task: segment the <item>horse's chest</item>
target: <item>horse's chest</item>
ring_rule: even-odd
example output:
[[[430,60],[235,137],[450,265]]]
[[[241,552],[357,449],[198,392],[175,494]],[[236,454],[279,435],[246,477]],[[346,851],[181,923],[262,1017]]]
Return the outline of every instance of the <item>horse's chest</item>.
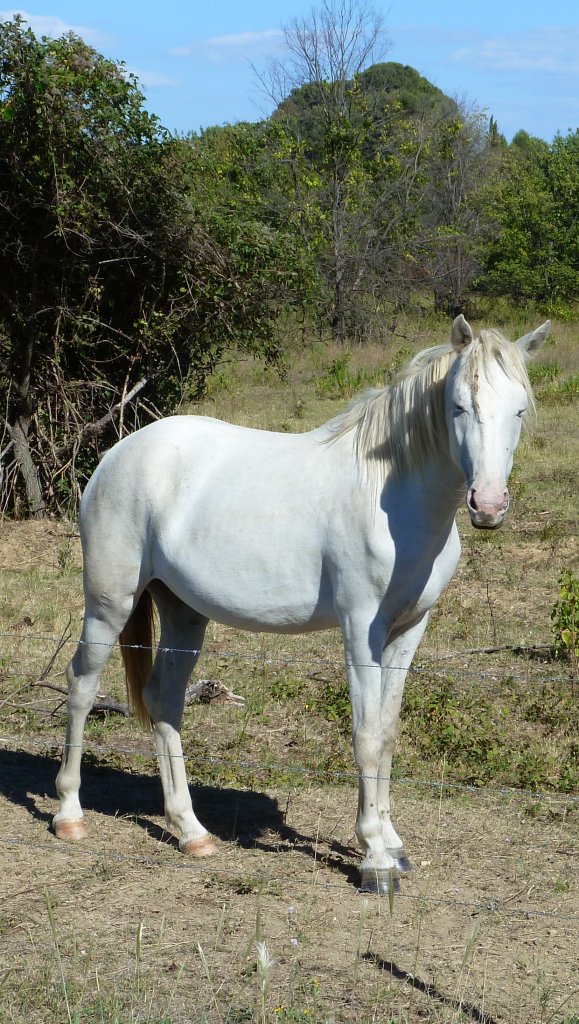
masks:
[[[460,546],[457,535],[453,531],[441,551],[435,554],[425,552],[422,557],[414,557],[401,558],[398,563],[394,563],[392,574],[386,592],[386,601],[390,593],[392,600],[392,618],[398,621],[407,617],[411,618],[420,617],[434,605],[450,581],[455,571],[460,555]]]
[[[447,531],[439,533],[437,539],[421,537],[388,538],[388,543],[379,543],[371,546],[369,574],[374,586],[377,599],[386,617],[393,623],[419,618],[433,606],[452,578],[460,556],[460,544],[456,528],[452,525]]]

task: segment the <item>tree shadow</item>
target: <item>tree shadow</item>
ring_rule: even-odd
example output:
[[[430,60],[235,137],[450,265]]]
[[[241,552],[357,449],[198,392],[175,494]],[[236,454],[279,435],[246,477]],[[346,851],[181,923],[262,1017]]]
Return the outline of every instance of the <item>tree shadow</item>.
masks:
[[[460,1011],[464,1018],[468,1018],[478,1024],[498,1024],[497,1020],[473,1004],[445,995],[434,985],[425,982],[412,973],[401,968],[391,960],[386,960],[368,950],[361,958],[366,961],[372,963],[380,970],[386,972],[398,980],[405,982],[413,988],[447,1006]]]
[[[249,791],[201,785],[192,787],[195,811],[204,825],[215,836],[227,842],[234,842],[242,848],[274,853],[290,847],[311,859],[320,861],[320,851],[311,836],[299,832],[288,825],[277,800],[260,791]],[[81,796],[84,809],[111,817],[126,817],[140,827],[154,840],[178,849],[178,841],[153,819],[163,813],[163,798],[160,778],[137,772],[128,772],[106,765],[91,763],[90,758],[83,762]],[[3,749],[0,753],[0,794],[51,829],[53,814],[38,807],[37,798],[56,798],[55,781],[60,758]],[[353,858],[356,852],[334,840],[324,860],[328,867],[341,873],[354,885],[358,879],[355,864],[344,863],[341,858]]]

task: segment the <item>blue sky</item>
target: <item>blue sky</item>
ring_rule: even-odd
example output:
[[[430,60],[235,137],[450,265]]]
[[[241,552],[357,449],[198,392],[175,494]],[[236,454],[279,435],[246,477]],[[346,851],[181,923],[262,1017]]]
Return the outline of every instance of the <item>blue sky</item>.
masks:
[[[271,106],[259,91],[252,65],[263,68],[270,57],[283,58],[281,27],[293,17],[309,13],[313,3],[299,0],[212,0],[137,0],[43,0],[40,5],[0,9],[0,18],[6,19],[18,10],[37,34],[57,36],[71,29],[106,56],[123,62],[137,75],[149,108],[169,130],[183,132],[240,120],[256,120],[270,112]],[[385,59],[410,65],[447,93],[492,113],[509,141],[519,128],[550,142],[558,130],[564,135],[579,128],[579,5],[576,0],[552,0],[547,4],[531,4],[530,0],[488,0],[483,4],[450,0],[392,0],[387,4],[377,0],[373,7],[383,14],[390,43]]]

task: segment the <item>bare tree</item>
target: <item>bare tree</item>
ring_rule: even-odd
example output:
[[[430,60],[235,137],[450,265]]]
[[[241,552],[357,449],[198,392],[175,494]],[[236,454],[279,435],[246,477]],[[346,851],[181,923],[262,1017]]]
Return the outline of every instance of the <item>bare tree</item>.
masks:
[[[290,56],[284,67],[292,88],[308,83],[318,87],[317,94],[318,100],[327,117],[334,118],[337,112],[350,113],[348,85],[355,76],[372,64],[383,58],[389,46],[385,33],[383,17],[365,0],[323,0],[319,9],[312,8],[309,18],[293,18],[284,29],[285,43]]]
[[[307,150],[315,152],[314,161],[324,177],[316,198],[322,209],[325,241],[322,271],[331,295],[331,324],[333,336],[342,341],[348,333],[348,310],[351,290],[359,276],[359,269],[350,267],[353,232],[349,229],[348,204],[352,197],[353,182],[368,132],[369,115],[357,86],[357,76],[372,64],[383,58],[389,46],[382,16],[365,0],[323,0],[319,8],[313,8],[307,17],[292,19],[284,29],[287,58],[271,63],[265,76],[259,76],[263,89],[277,105],[275,117],[284,120],[296,143],[293,158]],[[296,198],[299,202],[300,182],[297,172],[294,176]]]
[[[436,309],[454,316],[463,311],[465,298],[482,265],[481,246],[491,228],[484,206],[484,188],[489,186],[500,165],[499,156],[489,142],[486,117],[477,107],[470,107],[463,101],[457,101],[456,109],[434,133],[430,154],[424,205],[423,232],[419,241],[425,255],[422,260],[423,279],[433,291]]]

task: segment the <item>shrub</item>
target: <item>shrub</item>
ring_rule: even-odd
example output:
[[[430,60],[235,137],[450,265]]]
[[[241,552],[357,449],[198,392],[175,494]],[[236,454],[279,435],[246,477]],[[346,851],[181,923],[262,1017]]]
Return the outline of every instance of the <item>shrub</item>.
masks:
[[[556,658],[570,661],[575,674],[577,674],[579,659],[579,580],[571,570],[566,569],[561,572],[559,579],[559,596],[553,607],[551,614],[551,630],[553,637],[552,651]]]

